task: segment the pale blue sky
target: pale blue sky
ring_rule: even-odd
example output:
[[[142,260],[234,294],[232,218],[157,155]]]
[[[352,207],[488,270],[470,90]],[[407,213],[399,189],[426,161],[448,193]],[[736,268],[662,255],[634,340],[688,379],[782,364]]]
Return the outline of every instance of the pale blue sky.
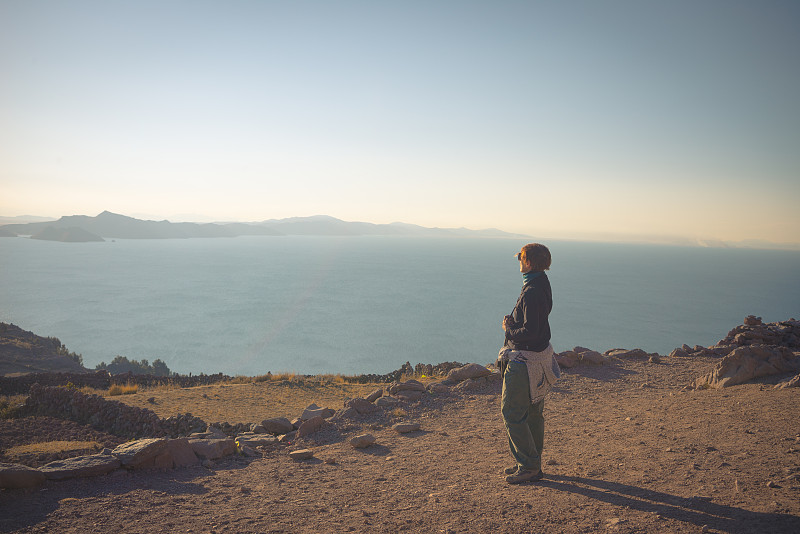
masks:
[[[0,0],[0,215],[95,215],[103,210],[160,218],[256,220],[318,214],[379,223],[401,221],[429,226],[496,228],[548,238],[593,238],[623,235],[800,242],[800,3],[792,1],[434,1],[73,1]]]

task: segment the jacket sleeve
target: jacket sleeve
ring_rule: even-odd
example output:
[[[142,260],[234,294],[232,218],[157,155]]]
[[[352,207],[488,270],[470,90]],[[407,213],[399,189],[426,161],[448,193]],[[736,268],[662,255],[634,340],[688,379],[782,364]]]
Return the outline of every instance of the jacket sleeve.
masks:
[[[534,291],[526,291],[522,296],[517,309],[515,309],[515,318],[516,322],[506,329],[506,337],[516,343],[522,343],[529,340],[534,339],[539,335],[540,315],[543,311],[540,307]]]

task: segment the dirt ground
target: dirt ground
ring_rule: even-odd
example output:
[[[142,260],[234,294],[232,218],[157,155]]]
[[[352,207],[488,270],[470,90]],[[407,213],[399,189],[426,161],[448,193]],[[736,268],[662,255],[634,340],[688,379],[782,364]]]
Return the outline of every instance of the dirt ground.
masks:
[[[714,359],[664,359],[660,365],[641,360],[568,370],[547,400],[543,481],[515,486],[506,484],[501,471],[512,463],[499,411],[500,387],[497,383],[479,391],[432,396],[361,421],[326,426],[309,441],[265,447],[258,458],[228,457],[210,468],[198,467],[166,471],[116,472],[109,476],[53,482],[33,490],[0,491],[0,532],[125,533],[178,532],[509,532],[586,533],[800,532],[800,389],[774,389],[770,383],[748,384],[720,390],[681,391],[691,380],[710,369]],[[339,408],[344,397],[359,394],[339,387],[249,384],[138,393],[122,400],[153,409],[162,417],[188,411],[209,421],[246,422],[277,415],[297,416],[309,402]],[[352,449],[348,438],[366,432],[374,434],[377,443],[366,449]],[[398,435],[390,426],[400,420],[421,423],[421,431]],[[316,458],[301,462],[290,460],[288,451],[311,447]],[[375,388],[363,386],[363,395]]]

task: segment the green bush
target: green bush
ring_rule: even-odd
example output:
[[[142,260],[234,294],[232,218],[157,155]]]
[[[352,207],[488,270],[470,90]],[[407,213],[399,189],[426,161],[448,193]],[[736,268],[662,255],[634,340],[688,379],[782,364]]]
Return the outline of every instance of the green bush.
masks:
[[[151,365],[147,359],[142,359],[141,361],[131,360],[123,356],[118,355],[108,365],[102,362],[95,367],[99,370],[107,370],[113,375],[121,374],[131,372],[134,374],[143,374],[168,377],[172,375],[171,371],[165,363],[160,359],[156,359]]]

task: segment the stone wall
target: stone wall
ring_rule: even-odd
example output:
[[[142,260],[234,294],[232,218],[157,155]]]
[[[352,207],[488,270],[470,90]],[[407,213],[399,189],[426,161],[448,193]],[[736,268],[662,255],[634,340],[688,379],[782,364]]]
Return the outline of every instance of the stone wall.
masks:
[[[112,375],[107,371],[99,370],[93,373],[36,373],[13,377],[0,376],[0,395],[9,395],[26,394],[34,383],[49,386],[62,386],[71,385],[77,388],[88,387],[103,390],[109,389],[112,384],[135,384],[141,387],[150,387],[162,385],[174,385],[180,387],[192,387],[212,384],[233,379],[221,373],[209,375],[204,374],[187,376],[177,375],[168,377],[127,373]]]
[[[130,406],[120,402],[108,400],[98,395],[87,395],[71,388],[44,386],[35,383],[30,389],[24,408],[25,412],[32,415],[42,415],[71,420],[99,430],[130,439],[144,437],[178,437],[205,430],[208,426],[204,421],[187,413],[161,420],[152,410]]]

